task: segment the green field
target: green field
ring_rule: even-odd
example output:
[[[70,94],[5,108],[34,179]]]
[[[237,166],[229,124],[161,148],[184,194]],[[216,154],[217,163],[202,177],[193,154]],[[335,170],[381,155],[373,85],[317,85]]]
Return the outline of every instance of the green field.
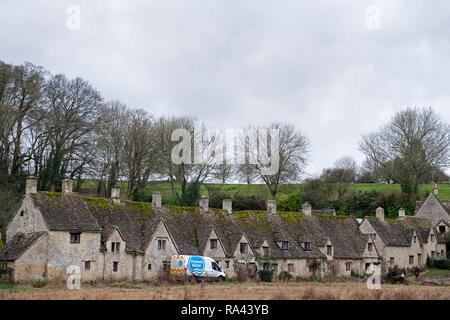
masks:
[[[207,183],[202,186],[200,191],[202,195],[209,195],[210,192],[218,192],[226,194],[232,197],[237,193],[246,196],[255,196],[266,200],[270,198],[269,190],[265,184],[253,184],[249,185],[245,184],[221,184]],[[395,192],[399,193],[401,189],[399,184],[378,184],[366,183],[364,184],[351,184],[350,188],[358,191],[365,192],[372,191]],[[164,197],[171,197],[171,188],[169,183],[159,183],[147,186],[148,192],[160,191]],[[288,184],[286,185],[282,185],[278,197],[282,194],[287,194],[299,192],[302,193],[303,189],[303,184]],[[450,200],[450,184],[441,184],[438,186],[439,190],[439,195],[441,200]],[[421,193],[431,192],[433,188],[433,184],[425,184],[421,186]],[[92,181],[86,181],[81,188],[95,189],[95,183]],[[181,185],[176,185],[176,192],[181,193]],[[120,185],[125,191],[126,187],[126,183],[121,183]]]

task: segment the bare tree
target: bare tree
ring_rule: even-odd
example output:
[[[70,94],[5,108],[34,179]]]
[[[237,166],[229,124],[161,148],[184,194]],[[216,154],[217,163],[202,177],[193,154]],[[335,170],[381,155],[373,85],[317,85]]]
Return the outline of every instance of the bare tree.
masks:
[[[252,148],[249,144],[249,154],[256,160],[255,168],[259,178],[266,183],[273,198],[275,198],[281,184],[286,183],[298,182],[304,170],[309,152],[309,145],[307,137],[300,132],[296,130],[292,124],[274,123],[266,128],[258,128],[261,129],[271,129],[278,130],[279,137],[278,156],[278,170],[272,174],[266,174],[267,167],[275,164],[271,163],[269,164],[262,162],[262,155],[259,151],[261,143],[267,143],[266,149],[269,150],[269,146],[272,144],[272,140],[267,139],[266,142],[258,141],[258,148]],[[271,148],[271,154],[275,151]],[[271,139],[275,138],[272,135]]]
[[[363,152],[376,169],[383,168],[391,166],[393,175],[401,184],[403,192],[410,193],[418,193],[420,182],[427,171],[431,168],[447,168],[450,164],[450,127],[430,108],[419,109],[415,108],[409,108],[397,113],[388,124],[373,133],[363,136],[360,146],[361,151]]]

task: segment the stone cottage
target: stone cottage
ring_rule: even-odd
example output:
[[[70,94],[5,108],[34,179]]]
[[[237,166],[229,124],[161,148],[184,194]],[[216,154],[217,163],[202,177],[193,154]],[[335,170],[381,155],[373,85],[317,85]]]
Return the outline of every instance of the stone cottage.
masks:
[[[310,204],[305,203],[301,212],[277,212],[275,201],[269,201],[267,211],[241,211],[233,212],[231,200],[224,200],[222,210],[209,208],[208,197],[201,197],[198,207],[163,206],[160,192],[152,194],[152,204],[120,200],[120,188],[113,188],[111,199],[83,197],[72,192],[72,180],[63,180],[62,193],[48,192],[38,192],[36,178],[28,178],[25,195],[12,216],[6,231],[6,244],[0,251],[0,267],[13,271],[14,280],[27,280],[35,278],[66,279],[68,275],[68,268],[75,266],[80,269],[82,281],[99,280],[147,280],[166,275],[169,270],[171,255],[204,255],[214,258],[229,277],[234,277],[240,268],[255,271],[259,269],[273,270],[275,275],[285,272],[297,277],[323,276],[329,274],[344,276],[364,273],[368,265],[381,263],[383,250],[372,235],[375,231],[361,228],[354,217],[335,215],[334,211],[322,211],[312,210]],[[427,249],[431,250],[423,240],[422,226],[414,226],[418,231],[393,230],[405,232],[411,244],[416,234]],[[401,251],[393,253],[398,260],[409,254]],[[385,243],[390,243],[391,238],[385,237],[383,231],[377,231]],[[433,231],[428,233],[431,239]]]

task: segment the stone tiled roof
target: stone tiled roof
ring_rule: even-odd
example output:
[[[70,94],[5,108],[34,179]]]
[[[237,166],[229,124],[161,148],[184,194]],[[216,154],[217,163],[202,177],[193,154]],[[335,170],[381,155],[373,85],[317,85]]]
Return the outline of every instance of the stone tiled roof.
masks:
[[[431,222],[428,218],[424,217],[406,216],[403,220],[409,228],[412,228],[416,233],[420,243],[425,244],[423,243],[428,243],[428,240],[430,232],[433,227]]]
[[[68,194],[40,192],[32,196],[35,205],[41,213],[47,225],[50,230],[79,231],[101,231],[101,228],[94,217],[93,217],[90,209],[80,196],[73,194]]]
[[[23,234],[21,233],[17,234],[0,249],[0,260],[7,261],[13,261],[20,257],[26,250],[47,232],[36,232],[31,234]]]
[[[435,226],[440,220],[443,220],[450,224],[450,215],[445,204],[438,199],[433,193],[431,193],[427,198],[421,205],[417,205],[418,209],[416,210],[415,215],[416,216],[428,217]]]
[[[368,217],[369,222],[386,245],[391,246],[407,247],[410,246],[412,238],[412,229],[408,228],[406,224],[399,220],[393,221],[383,220],[373,217]]]

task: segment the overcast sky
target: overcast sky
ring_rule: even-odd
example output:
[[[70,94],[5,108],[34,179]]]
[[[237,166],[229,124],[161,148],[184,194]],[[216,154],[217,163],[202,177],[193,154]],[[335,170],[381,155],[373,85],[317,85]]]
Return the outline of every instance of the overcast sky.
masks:
[[[358,149],[358,142],[362,134],[372,131],[386,123],[394,113],[408,106],[431,107],[450,123],[450,1],[370,1],[360,0],[348,1],[226,0],[160,0],[156,1],[110,0],[53,0],[0,0],[0,60],[18,65],[26,61],[43,66],[49,71],[86,79],[108,100],[120,100],[134,108],[143,108],[156,116],[188,114],[196,117],[210,127],[229,129],[275,121],[289,121],[309,137],[312,149],[311,159],[306,171],[312,174],[320,172],[322,168],[332,166],[336,159],[349,154],[361,163],[363,156]],[[80,29],[73,29],[73,15],[66,11],[71,4],[80,7]],[[380,24],[377,30],[376,11],[367,8],[372,5],[380,9]]]

